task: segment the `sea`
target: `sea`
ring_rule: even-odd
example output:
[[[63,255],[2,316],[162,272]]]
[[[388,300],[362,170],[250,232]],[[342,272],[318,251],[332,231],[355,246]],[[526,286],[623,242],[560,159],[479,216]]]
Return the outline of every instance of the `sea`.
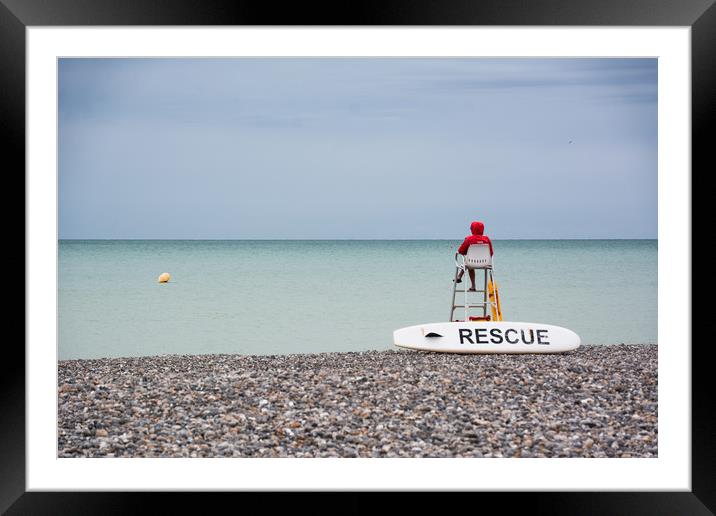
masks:
[[[455,270],[455,252],[461,241],[447,240],[60,240],[58,254],[58,356],[59,360],[160,355],[233,354],[271,355],[397,349],[392,342],[393,330],[407,326],[449,320]],[[657,344],[657,240],[494,240],[494,270],[504,320],[553,324],[574,330],[585,344]],[[164,271],[172,276],[167,284],[156,281]]]

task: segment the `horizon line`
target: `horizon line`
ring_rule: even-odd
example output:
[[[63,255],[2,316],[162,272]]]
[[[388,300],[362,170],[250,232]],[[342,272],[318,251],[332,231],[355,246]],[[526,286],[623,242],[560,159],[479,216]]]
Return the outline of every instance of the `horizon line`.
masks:
[[[79,241],[86,240],[109,241],[123,240],[128,241],[454,241],[464,240],[464,236],[459,238],[347,238],[58,238],[58,241]],[[533,240],[658,240],[658,237],[599,237],[565,238],[552,237],[546,238],[497,238],[489,237],[494,241]]]

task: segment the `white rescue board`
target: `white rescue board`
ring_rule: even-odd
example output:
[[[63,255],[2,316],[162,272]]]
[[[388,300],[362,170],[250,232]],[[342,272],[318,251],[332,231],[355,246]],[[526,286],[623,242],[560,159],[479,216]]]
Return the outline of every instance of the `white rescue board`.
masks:
[[[427,351],[453,353],[558,353],[571,351],[577,349],[581,343],[581,339],[575,332],[563,327],[539,323],[499,321],[485,322],[448,322],[423,324],[402,328],[394,331],[394,344],[399,347]]]

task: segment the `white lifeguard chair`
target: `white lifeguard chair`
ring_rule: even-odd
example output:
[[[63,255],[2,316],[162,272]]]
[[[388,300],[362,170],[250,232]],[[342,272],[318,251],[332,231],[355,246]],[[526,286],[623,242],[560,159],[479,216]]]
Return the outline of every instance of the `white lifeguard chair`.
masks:
[[[474,244],[469,246],[466,256],[456,253],[455,258],[456,267],[450,316],[450,321],[455,323],[455,309],[464,308],[464,322],[479,321],[502,320],[501,309],[496,284],[494,278],[493,263],[489,244]],[[469,277],[466,277],[469,270],[483,270],[483,289],[477,289],[473,291],[468,290]],[[456,303],[457,293],[464,293],[464,301],[462,305]],[[463,270],[462,281],[463,289],[458,289],[457,276]],[[469,312],[472,308],[480,310],[482,315],[470,316]],[[471,300],[469,294],[476,294],[481,301]],[[487,312],[489,306],[491,314]],[[478,282],[477,276],[474,281]]]

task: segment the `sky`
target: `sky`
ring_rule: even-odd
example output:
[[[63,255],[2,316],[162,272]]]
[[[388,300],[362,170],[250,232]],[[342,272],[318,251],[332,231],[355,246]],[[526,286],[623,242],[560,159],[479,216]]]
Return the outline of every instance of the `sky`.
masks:
[[[59,151],[58,160],[59,238],[64,239],[459,239],[468,234],[471,220],[482,220],[493,239],[550,238],[657,238],[657,59],[620,58],[578,59],[404,58],[204,58],[190,59],[64,58],[59,60]]]

